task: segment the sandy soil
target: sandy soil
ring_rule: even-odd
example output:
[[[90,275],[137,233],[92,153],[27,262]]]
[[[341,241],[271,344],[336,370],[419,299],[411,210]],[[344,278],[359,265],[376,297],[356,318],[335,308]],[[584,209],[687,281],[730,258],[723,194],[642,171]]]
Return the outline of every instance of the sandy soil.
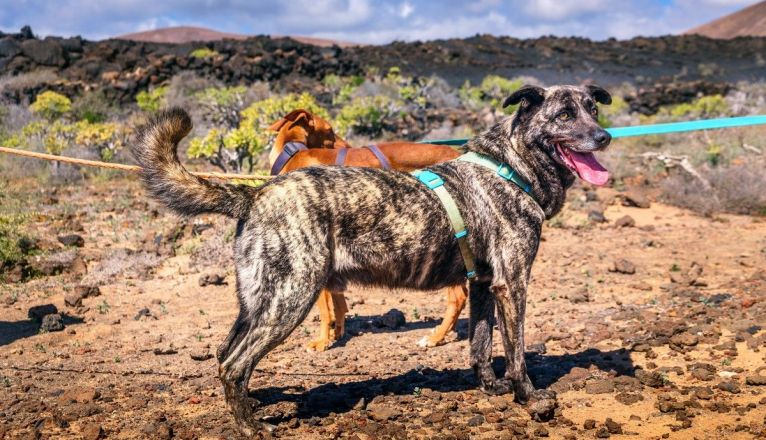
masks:
[[[316,335],[317,312],[260,364],[250,384],[254,396],[265,403],[259,415],[273,429],[264,436],[282,438],[609,438],[734,439],[766,436],[766,222],[758,218],[724,215],[709,219],[656,203],[647,209],[621,206],[612,190],[601,190],[587,198],[578,188],[564,214],[547,226],[533,273],[527,310],[528,360],[533,383],[557,391],[558,407],[551,421],[533,421],[524,406],[513,403],[513,396],[490,397],[478,392],[468,364],[467,309],[460,322],[455,341],[432,349],[417,348],[416,342],[437,325],[446,303],[443,293],[353,289],[348,292],[348,336],[327,352],[309,354],[303,346]],[[88,267],[17,284],[0,284],[0,438],[238,438],[237,432],[223,399],[214,354],[237,312],[229,247],[233,223],[209,217],[179,227],[179,220],[146,201],[135,180],[119,180],[42,193],[24,190],[23,181],[10,189],[36,210],[30,230],[51,253],[63,250],[56,237],[74,232],[84,238],[84,247],[74,248]],[[64,331],[40,331],[40,324],[29,317],[31,307],[52,303],[63,316]],[[408,323],[397,328],[384,327],[377,317],[393,309],[403,312]],[[220,274],[228,284],[200,286],[200,277]],[[609,221],[597,224],[586,219],[590,209],[601,210]],[[495,334],[496,368],[503,370],[499,334]],[[82,284],[100,285],[100,293],[83,291]],[[65,297],[75,302],[79,292],[82,305],[66,306]]]

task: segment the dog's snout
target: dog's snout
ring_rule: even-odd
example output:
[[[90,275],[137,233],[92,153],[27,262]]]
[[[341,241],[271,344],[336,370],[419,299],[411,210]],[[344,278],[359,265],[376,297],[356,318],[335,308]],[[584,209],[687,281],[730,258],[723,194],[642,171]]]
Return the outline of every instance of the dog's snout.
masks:
[[[607,131],[603,130],[599,130],[594,134],[593,138],[595,142],[599,147],[603,147],[608,145],[609,144],[611,140],[611,136]]]

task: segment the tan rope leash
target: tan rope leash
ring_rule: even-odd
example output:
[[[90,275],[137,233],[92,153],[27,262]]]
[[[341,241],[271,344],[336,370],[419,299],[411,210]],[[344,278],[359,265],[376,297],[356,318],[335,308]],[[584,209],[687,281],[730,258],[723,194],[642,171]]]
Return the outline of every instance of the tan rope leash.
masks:
[[[137,172],[141,171],[140,166],[113,163],[75,158],[35,152],[5,147],[0,147],[0,152],[20,156],[79,165],[110,169],[114,169],[131,172]],[[269,180],[275,176],[259,175],[237,174],[210,172],[190,172],[194,175],[203,178],[254,180]]]

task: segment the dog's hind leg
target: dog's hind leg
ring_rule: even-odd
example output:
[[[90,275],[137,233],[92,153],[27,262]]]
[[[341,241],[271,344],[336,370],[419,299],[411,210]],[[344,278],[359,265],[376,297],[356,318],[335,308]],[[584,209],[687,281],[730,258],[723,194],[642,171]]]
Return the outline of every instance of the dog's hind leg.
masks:
[[[334,302],[332,294],[328,290],[323,289],[320,294],[317,302],[317,306],[319,310],[320,317],[319,334],[317,338],[309,342],[306,347],[308,351],[326,351],[335,339],[335,333],[333,313]]]
[[[334,326],[334,334],[331,335],[334,341],[340,340],[344,336],[345,330],[345,317],[349,310],[346,302],[344,292],[331,292],[332,304],[332,319]]]
[[[417,344],[422,347],[434,347],[444,343],[447,335],[455,330],[459,316],[465,306],[468,295],[466,284],[447,287],[447,308],[441,324],[429,335],[422,338]]]
[[[489,394],[504,394],[511,391],[506,382],[498,381],[491,365],[492,355],[492,335],[494,323],[494,298],[490,291],[488,282],[477,281],[471,283],[469,296],[470,312],[469,336],[470,342],[470,363],[480,384],[481,390]]]
[[[247,299],[241,306],[240,313],[226,340],[218,350],[219,376],[224,387],[225,397],[243,434],[250,436],[260,429],[260,424],[254,420],[253,411],[258,402],[248,396],[247,384],[256,365],[266,354],[287,338],[292,331],[305,319],[318,295],[324,280],[319,280],[315,274],[297,272],[292,274],[292,278],[277,288],[269,289],[265,288],[241,289],[240,296]]]

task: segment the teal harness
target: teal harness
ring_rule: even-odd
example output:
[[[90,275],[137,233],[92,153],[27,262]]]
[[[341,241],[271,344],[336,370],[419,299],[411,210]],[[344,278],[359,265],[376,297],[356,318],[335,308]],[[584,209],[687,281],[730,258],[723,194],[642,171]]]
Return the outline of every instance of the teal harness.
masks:
[[[437,174],[428,170],[418,170],[411,173],[437,195],[447,214],[460,250],[466,270],[466,276],[470,279],[476,278],[475,258],[467,240],[468,232],[459,209],[453,198],[444,186],[444,180]],[[472,151],[457,158],[457,160],[476,164],[492,170],[499,176],[514,183],[526,193],[530,193],[530,185],[507,164],[499,162],[487,156]]]

